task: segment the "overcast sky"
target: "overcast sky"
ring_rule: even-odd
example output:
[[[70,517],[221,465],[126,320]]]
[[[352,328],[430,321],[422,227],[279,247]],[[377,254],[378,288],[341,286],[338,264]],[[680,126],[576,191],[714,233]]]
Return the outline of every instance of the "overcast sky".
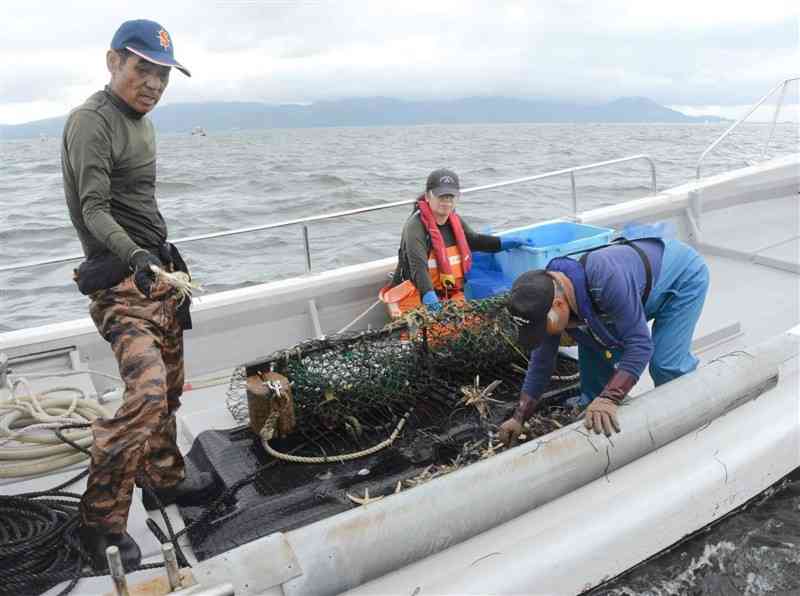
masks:
[[[159,21],[172,35],[177,59],[193,71],[190,80],[175,71],[162,102],[233,100],[304,103],[324,99],[378,95],[412,99],[497,95],[528,98],[560,98],[592,103],[636,94],[691,113],[716,113],[735,117],[783,78],[800,75],[800,0],[667,0],[571,1],[537,0],[452,1],[438,0],[260,0],[60,1],[5,2],[0,27],[0,123],[16,123],[63,114],[106,83],[105,52],[118,25],[126,19],[147,18]]]

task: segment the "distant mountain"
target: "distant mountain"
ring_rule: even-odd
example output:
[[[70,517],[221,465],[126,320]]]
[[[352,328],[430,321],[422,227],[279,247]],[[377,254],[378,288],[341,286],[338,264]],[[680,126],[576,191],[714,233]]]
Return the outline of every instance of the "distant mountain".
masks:
[[[661,123],[684,122],[704,122],[709,121],[718,122],[723,121],[722,117],[706,116],[693,117],[665,107],[645,97],[624,97],[598,107],[590,108],[588,112],[590,120],[601,119],[595,121],[610,122],[657,122]]]
[[[583,123],[637,122],[664,123],[719,122],[725,120],[715,116],[688,116],[643,97],[625,97],[605,104],[589,106],[560,101],[519,99],[500,97],[474,97],[443,101],[409,101],[380,97],[315,102],[309,105],[274,105],[251,102],[214,102],[166,104],[157,108],[152,114],[152,120],[160,133],[188,132],[198,125],[209,131],[224,131],[246,129],[436,124],[570,122]],[[66,116],[16,125],[0,125],[0,139],[9,139],[60,135]]]

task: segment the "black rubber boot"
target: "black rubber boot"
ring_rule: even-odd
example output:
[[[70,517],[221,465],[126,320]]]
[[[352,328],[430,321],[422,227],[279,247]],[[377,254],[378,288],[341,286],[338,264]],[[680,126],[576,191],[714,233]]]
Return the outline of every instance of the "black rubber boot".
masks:
[[[175,503],[182,505],[202,504],[201,501],[212,494],[215,486],[213,473],[207,472],[199,472],[187,477],[175,486],[166,488],[143,490],[143,503],[146,510],[153,510],[159,508],[151,493],[154,490],[163,507]]]
[[[83,549],[89,554],[93,569],[98,572],[108,572],[108,565],[106,555],[106,549],[110,546],[117,546],[119,550],[124,569],[129,572],[139,567],[141,560],[141,552],[136,542],[126,533],[108,533],[101,527],[91,527],[79,525],[79,536]]]

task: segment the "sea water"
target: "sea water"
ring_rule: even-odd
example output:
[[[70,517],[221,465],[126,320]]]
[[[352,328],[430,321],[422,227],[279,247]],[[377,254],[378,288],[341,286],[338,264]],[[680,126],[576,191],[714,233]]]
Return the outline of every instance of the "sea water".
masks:
[[[699,155],[729,126],[725,123],[704,125],[608,124],[531,124],[291,129],[159,135],[157,197],[172,238],[215,232],[415,198],[422,192],[426,174],[438,167],[453,168],[467,188],[635,154],[648,154],[655,162],[659,191],[692,180]],[[800,479],[790,479],[753,506],[637,568],[595,593],[657,595],[700,594],[800,594]],[[0,265],[52,258],[81,251],[68,216],[61,183],[60,138],[0,141]],[[298,226],[188,244],[181,247],[195,277],[210,293],[294,276],[305,272],[302,231]],[[71,280],[72,263],[0,274],[0,332],[87,316],[88,303]],[[412,207],[406,206],[309,226],[313,272],[395,255],[402,226]],[[517,225],[571,214],[572,200],[568,175],[533,183],[466,195],[456,208],[474,228],[500,231]],[[650,168],[644,160],[576,174],[578,210],[610,205],[646,195],[651,189]],[[770,128],[764,123],[740,126],[704,163],[704,174],[740,167],[759,159]],[[798,151],[798,125],[780,123],[766,156]]]

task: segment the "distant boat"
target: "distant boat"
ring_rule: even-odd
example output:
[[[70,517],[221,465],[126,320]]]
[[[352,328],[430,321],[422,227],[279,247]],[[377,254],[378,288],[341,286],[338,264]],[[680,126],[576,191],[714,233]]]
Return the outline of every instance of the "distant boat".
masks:
[[[46,134],[44,133],[40,133],[39,137],[40,139],[40,141],[46,141],[48,138]]]
[[[207,136],[206,130],[202,127],[196,126],[191,131],[191,135]]]

